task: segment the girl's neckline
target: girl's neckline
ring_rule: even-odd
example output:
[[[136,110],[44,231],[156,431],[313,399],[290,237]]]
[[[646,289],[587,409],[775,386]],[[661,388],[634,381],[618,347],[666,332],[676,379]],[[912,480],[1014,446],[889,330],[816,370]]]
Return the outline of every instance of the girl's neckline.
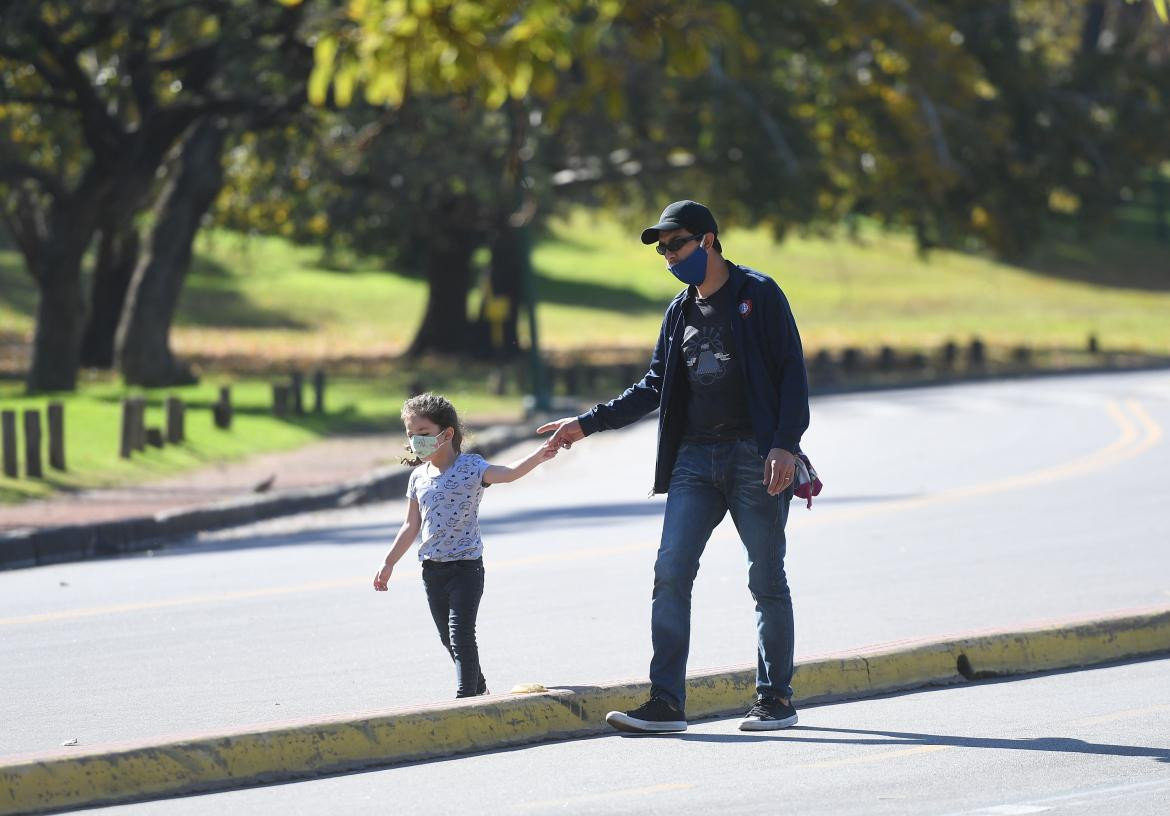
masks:
[[[426,465],[428,474],[429,474],[433,471],[436,476],[442,476],[451,471],[460,458],[466,454],[459,452],[451,461],[451,463],[446,470],[441,470],[431,462],[423,463]]]

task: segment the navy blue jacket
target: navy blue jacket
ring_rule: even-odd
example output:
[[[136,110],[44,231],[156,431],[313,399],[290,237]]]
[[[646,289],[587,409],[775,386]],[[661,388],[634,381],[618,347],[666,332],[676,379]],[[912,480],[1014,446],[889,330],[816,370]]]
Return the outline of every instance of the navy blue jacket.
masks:
[[[724,285],[733,287],[738,313],[731,320],[735,356],[743,365],[745,397],[760,456],[764,458],[773,447],[796,453],[809,421],[807,374],[798,330],[787,300],[775,281],[757,271],[728,262],[730,278]],[[667,308],[648,371],[642,379],[613,400],[577,417],[585,434],[627,426],[654,410],[660,409],[657,457],[653,493],[667,493],[677,452],[686,427],[687,379],[681,355],[687,305],[694,300],[697,291],[692,285],[675,297]]]

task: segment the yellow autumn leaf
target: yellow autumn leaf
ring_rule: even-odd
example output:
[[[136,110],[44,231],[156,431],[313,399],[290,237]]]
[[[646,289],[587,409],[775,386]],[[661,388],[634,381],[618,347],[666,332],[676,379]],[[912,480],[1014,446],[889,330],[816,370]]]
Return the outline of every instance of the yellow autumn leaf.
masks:
[[[358,73],[358,66],[354,63],[346,63],[336,73],[333,84],[334,90],[334,100],[339,107],[347,107],[352,101]]]

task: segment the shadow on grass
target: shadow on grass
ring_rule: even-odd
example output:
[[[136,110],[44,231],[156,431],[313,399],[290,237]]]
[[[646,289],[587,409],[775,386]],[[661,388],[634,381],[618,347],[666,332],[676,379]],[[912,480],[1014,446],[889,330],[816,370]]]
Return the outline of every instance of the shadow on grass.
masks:
[[[603,284],[580,281],[555,279],[538,276],[536,283],[539,300],[543,303],[587,307],[600,310],[621,312],[628,314],[651,313],[659,314],[663,312],[670,298],[649,297],[636,291]]]
[[[0,290],[6,305],[14,311],[30,317],[34,315],[38,298],[36,285],[25,269],[22,257],[16,253],[0,250]]]
[[[1170,292],[1170,244],[1159,244],[1152,241],[1110,235],[1090,242],[1050,242],[1020,263],[1022,268],[1042,276],[1096,286],[1154,293]]]
[[[311,326],[283,312],[267,309],[254,303],[233,288],[231,271],[227,267],[204,256],[197,256],[193,261],[191,271],[182,291],[180,308],[176,320],[177,325],[231,328],[254,328],[308,330]]]

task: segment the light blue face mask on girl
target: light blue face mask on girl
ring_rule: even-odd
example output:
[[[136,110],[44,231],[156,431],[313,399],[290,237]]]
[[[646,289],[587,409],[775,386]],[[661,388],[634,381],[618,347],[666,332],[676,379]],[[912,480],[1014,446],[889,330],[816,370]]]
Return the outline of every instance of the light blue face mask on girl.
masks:
[[[703,282],[706,276],[707,260],[708,254],[706,249],[700,244],[688,257],[676,264],[668,267],[671,273],[684,284],[697,286]]]
[[[417,456],[421,458],[426,458],[434,454],[447,440],[441,438],[441,431],[440,434],[432,436],[420,435],[410,435],[408,438],[411,450]]]

